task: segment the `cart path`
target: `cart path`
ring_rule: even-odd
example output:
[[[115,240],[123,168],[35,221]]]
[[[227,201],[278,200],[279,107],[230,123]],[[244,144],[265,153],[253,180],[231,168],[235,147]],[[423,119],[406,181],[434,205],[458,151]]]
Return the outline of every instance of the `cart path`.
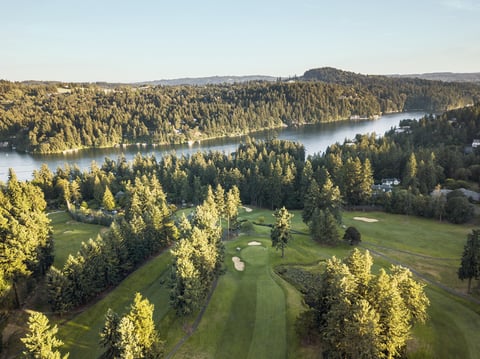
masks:
[[[363,244],[359,245],[368,250],[372,253],[383,258],[396,265],[402,266],[410,270],[414,274],[426,282],[430,284],[438,287],[446,291],[451,294],[476,304],[480,304],[480,300],[468,295],[461,292],[455,290],[443,284],[433,280],[427,277],[421,273],[415,270],[409,266],[399,262],[376,250],[369,248]],[[383,248],[391,250],[395,250],[395,249],[384,247]]]

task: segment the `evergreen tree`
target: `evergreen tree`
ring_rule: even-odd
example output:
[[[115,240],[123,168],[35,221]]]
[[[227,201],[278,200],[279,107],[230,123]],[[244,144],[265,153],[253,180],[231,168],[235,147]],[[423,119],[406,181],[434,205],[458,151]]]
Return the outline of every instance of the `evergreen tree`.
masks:
[[[160,340],[153,319],[154,306],[148,300],[143,298],[140,293],[136,293],[133,302],[130,307],[130,311],[126,315],[121,318],[114,312],[110,309],[107,311],[105,324],[100,335],[100,343],[106,348],[106,352],[101,356],[104,358],[129,358],[133,359],[142,358],[159,358],[163,349],[163,344]]]
[[[120,317],[109,307],[105,316],[105,323],[100,334],[100,343],[106,350],[102,356],[102,358],[109,359],[115,358],[119,356],[119,350],[118,345],[120,341],[119,324],[120,326]]]
[[[138,333],[136,333],[134,323],[127,316],[123,316],[119,324],[118,331],[119,341],[117,345],[118,347],[119,358],[126,359],[133,359],[144,358],[140,341]]]
[[[357,229],[355,227],[351,226],[347,228],[344,234],[343,239],[346,242],[351,245],[358,245],[361,241],[361,235]]]
[[[346,162],[343,169],[343,180],[344,190],[342,191],[348,203],[356,205],[361,203],[362,195],[362,190],[361,186],[362,182],[362,165],[360,160],[357,156],[353,159],[349,157]]]
[[[334,185],[332,181],[328,172],[326,172],[326,177],[325,182],[321,189],[318,208],[331,213],[340,224],[341,221],[341,196],[340,192],[339,187]]]
[[[227,218],[227,232],[229,237],[230,231],[231,223],[236,223],[238,215],[238,209],[241,204],[240,193],[237,186],[233,186],[227,193],[225,203],[225,214]]]
[[[462,255],[460,268],[458,270],[458,276],[460,280],[468,279],[468,293],[471,293],[471,282],[473,278],[479,279],[480,275],[480,230],[473,230],[467,237],[467,241],[464,247],[463,255]]]
[[[360,190],[360,201],[365,204],[370,198],[372,194],[372,187],[374,183],[373,174],[373,170],[369,159],[366,158],[362,166],[362,173],[360,185],[359,184]]]
[[[312,218],[309,224],[310,231],[313,239],[321,243],[333,245],[338,244],[340,237],[338,231],[336,219],[334,217],[328,210],[321,210],[317,207],[314,211]]]
[[[17,288],[19,281],[34,274],[40,275],[45,273],[53,261],[53,243],[51,235],[50,221],[44,212],[46,205],[41,189],[28,182],[19,182],[14,171],[10,170],[6,188],[0,188],[0,253],[4,253],[0,258],[0,270],[5,281],[9,282],[13,288],[16,300],[16,306],[19,306],[21,301]]]
[[[63,342],[56,337],[58,330],[57,325],[51,327],[48,319],[44,314],[37,312],[32,312],[29,317],[28,322],[28,332],[25,337],[20,340],[24,343],[26,349],[23,353],[25,358],[40,359],[58,359],[62,358],[61,354],[57,349],[63,345]],[[66,359],[70,355],[66,354],[63,358]]]
[[[275,218],[275,222],[272,228],[271,233],[272,247],[275,247],[277,250],[280,249],[282,253],[282,259],[284,256],[284,252],[285,248],[291,240],[292,236],[290,229],[291,225],[291,220],[294,214],[290,214],[285,207],[280,208],[273,214]]]
[[[391,274],[387,274],[382,268],[377,276],[371,273],[373,261],[367,250],[364,254],[356,248],[342,261],[334,257],[327,261],[325,270],[320,279],[321,289],[313,293],[317,295],[316,300],[310,301],[313,308],[301,317],[302,323],[306,323],[310,329],[318,332],[321,336],[325,356],[337,358],[365,358],[374,359],[379,358],[392,359],[403,354],[413,324],[426,321],[426,312],[429,302],[423,290],[423,286],[414,281],[409,270],[401,267],[392,267]]]
[[[306,192],[304,199],[304,205],[302,215],[303,222],[308,224],[311,220],[315,209],[319,207],[320,197],[321,199],[321,194],[320,189],[316,180],[313,178]]]
[[[215,190],[214,196],[217,210],[220,218],[225,216],[226,204],[225,191],[222,186],[218,184]]]
[[[412,151],[405,167],[403,179],[402,184],[405,188],[411,187],[413,189],[417,188],[418,184],[417,179],[417,170],[418,172],[417,162],[415,154]]]
[[[114,210],[116,206],[114,197],[113,196],[111,192],[109,187],[107,186],[105,189],[103,196],[102,203],[103,207],[108,211],[110,211]]]
[[[141,348],[141,357],[146,358],[151,358],[158,357],[161,353],[160,351],[162,343],[160,341],[153,319],[154,305],[150,303],[148,299],[144,299],[140,293],[136,293],[132,304],[130,308],[130,312],[123,318],[128,318],[133,325],[134,331],[138,339],[133,345]],[[119,330],[122,336],[122,323],[120,323]],[[121,343],[119,347],[124,347]]]

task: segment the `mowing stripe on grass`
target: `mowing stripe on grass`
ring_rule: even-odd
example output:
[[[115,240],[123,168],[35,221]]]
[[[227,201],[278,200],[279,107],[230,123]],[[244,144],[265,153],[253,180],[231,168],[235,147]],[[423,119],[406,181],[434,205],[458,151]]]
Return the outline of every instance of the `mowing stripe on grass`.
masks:
[[[285,296],[282,290],[272,278],[268,274],[260,277],[257,282],[257,297],[255,326],[248,356],[249,359],[264,358],[286,358],[286,319]]]
[[[442,359],[459,358],[478,358],[480,351],[480,342],[479,338],[480,326],[480,316],[472,310],[441,290],[427,287],[427,294],[431,301],[429,312],[430,319],[425,325],[433,329],[434,337],[433,350],[432,357]]]
[[[231,312],[223,313],[226,317],[224,330],[219,338],[219,343],[215,358],[246,358],[248,354],[249,349],[255,324],[256,306],[256,292],[257,288],[256,281],[256,271],[247,267],[244,272],[238,273],[241,277],[238,281],[230,311]]]
[[[102,299],[68,322],[59,326],[59,338],[65,342],[65,351],[70,351],[70,359],[97,358],[102,354],[103,350],[99,343],[99,334],[105,322],[105,314],[109,308],[122,315],[127,311],[127,307],[132,303],[135,292],[140,292],[144,297],[148,298],[151,303],[155,305],[154,316],[155,323],[161,320],[169,310],[169,299],[170,289],[163,285],[159,285],[168,277],[171,258],[169,250],[148,262],[130,275],[115,289]]]

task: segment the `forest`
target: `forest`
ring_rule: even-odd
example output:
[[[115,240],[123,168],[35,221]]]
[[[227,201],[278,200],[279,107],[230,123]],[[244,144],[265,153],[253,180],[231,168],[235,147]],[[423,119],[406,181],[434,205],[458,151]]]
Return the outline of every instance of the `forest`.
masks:
[[[61,317],[77,310],[120,283],[149,259],[168,251],[171,260],[167,284],[169,292],[169,305],[179,318],[185,318],[199,311],[225,271],[224,259],[228,240],[249,232],[254,225],[271,228],[272,246],[281,250],[282,259],[292,239],[290,211],[298,210],[304,226],[300,233],[329,248],[360,243],[360,234],[349,226],[342,241],[340,227],[345,210],[366,209],[425,217],[458,224],[469,222],[474,216],[474,202],[459,189],[477,191],[480,180],[480,152],[472,146],[473,140],[480,138],[480,104],[414,120],[406,120],[383,136],[358,135],[351,141],[334,144],[324,152],[306,158],[304,147],[298,143],[278,140],[256,141],[249,139],[232,153],[211,152],[182,156],[171,154],[160,157],[137,155],[131,163],[122,158],[109,159],[86,170],[68,164],[53,170],[44,165],[34,172],[32,181],[20,182],[12,170],[6,184],[0,184],[0,221],[1,257],[0,296],[5,317],[10,310],[20,308],[33,288],[43,282],[49,310]],[[348,342],[361,343],[368,352],[365,357],[399,357],[405,349],[407,338],[414,322],[425,322],[429,301],[409,271],[393,266],[389,272],[371,273],[372,259],[369,254],[354,251],[342,261],[333,258],[326,261],[323,274],[306,281],[309,287],[302,292],[309,307],[298,319],[296,330],[301,337],[311,338],[327,332],[321,339],[325,355],[357,357],[358,345],[338,346]],[[138,293],[124,318],[113,311],[107,311],[101,338],[104,357],[157,357],[162,354],[163,345],[152,323],[153,307]],[[110,228],[83,244],[78,252],[69,255],[62,267],[53,265],[55,251],[46,209],[65,209],[76,221],[101,224]],[[460,279],[475,280],[480,272],[479,233],[474,231],[469,237],[459,272]],[[47,318],[33,314],[29,319],[30,334],[21,339],[30,353],[36,353],[35,330],[56,334],[56,326],[50,331]],[[274,210],[275,224],[265,223],[265,219],[238,222],[238,210],[241,204]],[[357,334],[365,327],[338,328],[335,324],[342,315],[363,316],[365,326],[375,328],[360,340]],[[385,191],[374,186],[387,178],[400,182]],[[78,101],[84,94],[107,96],[93,89],[72,91]],[[61,342],[50,339],[43,350],[57,353]],[[292,84],[275,84],[280,90],[293,86],[326,86],[307,82]],[[110,95],[131,94],[134,98],[144,90],[127,89]],[[179,91],[174,87],[145,90],[154,91]],[[268,85],[255,83],[247,85],[257,90]],[[194,94],[202,89],[185,88],[186,93]],[[21,85],[11,84],[10,91],[20,91]],[[127,336],[135,330],[143,332],[137,337]],[[204,89],[222,91],[221,86]],[[298,271],[300,276],[310,278],[308,274]],[[380,296],[387,291],[391,296]]]
[[[135,86],[102,87],[96,84],[15,83],[0,80],[0,142],[18,150],[45,154],[92,147],[111,147],[138,143],[157,144],[173,144],[219,137],[244,135],[264,129],[345,120],[352,118],[373,118],[379,114],[420,109],[434,113],[473,104],[480,99],[480,87],[466,83],[448,83],[415,79],[396,79],[380,76],[365,76],[334,69],[325,68],[307,71],[302,77],[274,82],[250,82],[226,85],[190,86]]]

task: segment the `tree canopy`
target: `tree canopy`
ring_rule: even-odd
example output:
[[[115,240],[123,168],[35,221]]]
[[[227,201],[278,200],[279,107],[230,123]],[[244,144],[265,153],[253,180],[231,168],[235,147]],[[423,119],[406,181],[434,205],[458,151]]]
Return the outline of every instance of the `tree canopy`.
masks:
[[[334,257],[327,260],[325,272],[321,275],[320,289],[314,293],[314,299],[311,303],[311,310],[304,313],[300,318],[301,323],[309,323],[309,330],[317,333],[320,337],[328,357],[343,358],[396,358],[402,353],[414,324],[426,320],[429,301],[423,290],[423,286],[415,281],[408,269],[398,266],[392,266],[389,274],[382,268],[378,274],[371,273],[373,261],[368,251],[362,252],[355,248],[343,261]]]
[[[289,213],[285,207],[282,207],[274,212],[275,222],[272,227],[270,236],[272,241],[272,247],[275,247],[277,250],[280,249],[282,258],[284,257],[284,251],[288,244],[292,240],[291,227],[291,219],[293,218],[293,214]]]
[[[460,280],[468,279],[468,293],[472,292],[471,291],[471,283],[472,279],[480,279],[480,230],[473,230],[467,237],[467,241],[464,247],[464,250],[462,255],[460,268],[458,270],[458,276]]]

